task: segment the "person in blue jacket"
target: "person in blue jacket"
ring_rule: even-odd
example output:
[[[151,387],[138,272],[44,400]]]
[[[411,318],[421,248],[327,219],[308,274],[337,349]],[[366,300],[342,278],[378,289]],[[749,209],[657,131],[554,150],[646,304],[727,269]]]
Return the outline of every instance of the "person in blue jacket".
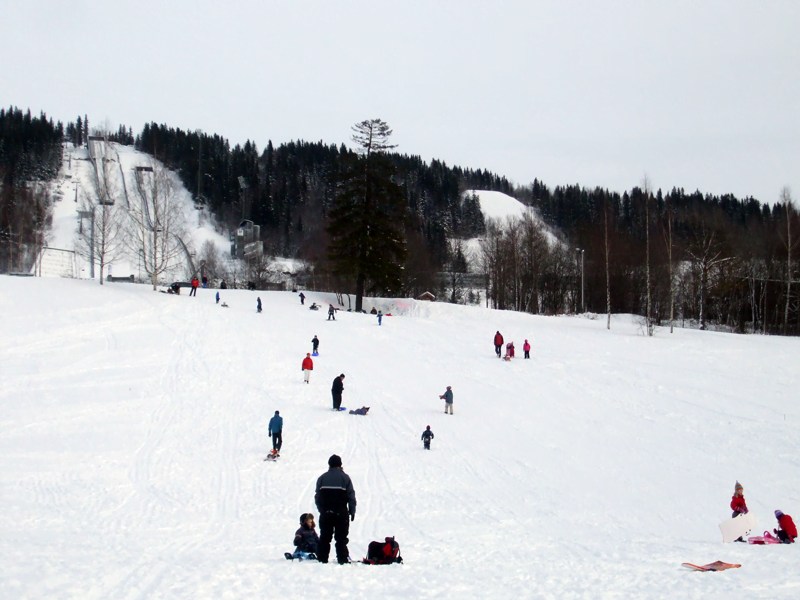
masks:
[[[272,438],[273,450],[279,453],[282,445],[282,430],[283,420],[277,409],[274,414],[269,423],[269,434]]]

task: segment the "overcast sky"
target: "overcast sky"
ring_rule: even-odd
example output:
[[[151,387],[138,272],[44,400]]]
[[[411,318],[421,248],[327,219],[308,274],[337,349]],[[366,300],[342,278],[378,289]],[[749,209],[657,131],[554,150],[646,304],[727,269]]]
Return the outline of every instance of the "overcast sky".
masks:
[[[489,169],[521,185],[538,178],[551,186],[572,183],[621,191],[639,184],[646,173],[655,188],[749,195],[773,204],[785,184],[800,196],[800,1],[551,1],[321,1],[162,1],[0,0],[0,102],[68,121],[87,113],[91,126],[108,119],[115,128],[121,122],[139,132],[146,121],[220,134],[235,144],[251,139],[260,147],[299,139],[349,145],[352,123],[380,117],[392,126],[398,151],[465,167]]]

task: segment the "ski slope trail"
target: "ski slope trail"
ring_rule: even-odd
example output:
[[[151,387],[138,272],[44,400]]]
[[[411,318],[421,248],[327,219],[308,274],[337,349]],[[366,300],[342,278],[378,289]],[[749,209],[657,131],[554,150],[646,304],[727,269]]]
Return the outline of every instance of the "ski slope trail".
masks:
[[[633,317],[618,315],[607,332],[604,319],[540,317],[473,307],[367,299],[366,306],[402,312],[378,324],[374,316],[340,312],[335,322],[301,305],[295,293],[221,290],[228,309],[214,303],[215,290],[199,290],[196,298],[157,293],[142,285],[1,277],[0,296],[0,598],[165,599],[350,597],[355,598],[730,598],[797,598],[796,547],[722,544],[717,524],[728,516],[735,481],[743,482],[748,505],[764,530],[773,528],[775,508],[800,518],[798,407],[800,340],[679,330],[646,338]],[[332,453],[339,454],[357,492],[358,508],[350,533],[350,557],[361,560],[370,541],[395,535],[406,564],[387,567],[286,562],[300,513],[314,512],[314,485]],[[491,345],[496,329],[519,348],[526,337],[532,344],[531,360],[498,361]],[[263,460],[271,446],[266,429],[276,409],[284,418],[282,457],[273,463]],[[371,407],[367,417],[331,411],[331,382],[344,372],[344,407]],[[686,572],[680,563],[706,564],[715,560],[743,564],[739,570],[708,574]],[[309,385],[303,383],[301,364],[315,334],[321,342]],[[446,415],[440,396],[450,384],[455,394],[454,415]],[[423,450],[421,433],[429,424],[435,435],[430,451]],[[331,295],[307,292],[307,304],[332,301]],[[259,295],[265,312],[255,313]]]

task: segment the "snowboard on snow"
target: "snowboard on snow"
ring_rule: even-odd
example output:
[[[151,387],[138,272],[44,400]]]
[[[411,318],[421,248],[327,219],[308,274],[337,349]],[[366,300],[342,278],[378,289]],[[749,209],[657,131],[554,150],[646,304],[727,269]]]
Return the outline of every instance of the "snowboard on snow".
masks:
[[[741,537],[743,538],[751,533],[754,529],[756,525],[756,516],[751,512],[726,520],[719,524],[723,537],[723,542],[727,543],[732,542]]]
[[[710,571],[721,571],[736,568],[740,568],[741,564],[726,563],[721,561],[714,561],[716,562],[701,566],[683,562],[681,566],[692,570],[705,572]]]

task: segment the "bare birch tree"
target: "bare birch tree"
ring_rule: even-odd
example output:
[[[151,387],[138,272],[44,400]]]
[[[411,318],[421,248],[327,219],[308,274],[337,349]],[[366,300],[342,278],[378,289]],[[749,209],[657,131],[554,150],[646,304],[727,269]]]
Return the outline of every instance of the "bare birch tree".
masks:
[[[783,243],[787,250],[787,261],[786,265],[787,281],[786,299],[784,313],[784,334],[788,333],[789,312],[791,299],[791,287],[793,275],[792,258],[793,252],[796,247],[800,243],[800,239],[794,240],[792,236],[792,222],[795,213],[793,201],[790,188],[786,186],[781,190],[780,201],[784,205],[786,216],[786,238]]]
[[[129,213],[132,226],[128,239],[131,250],[136,253],[141,253],[143,268],[152,281],[154,290],[156,290],[160,276],[179,264],[183,250],[179,238],[185,232],[185,217],[175,181],[172,174],[157,161],[151,159],[148,165],[137,167],[134,172],[134,182]]]
[[[611,305],[610,282],[610,273],[609,264],[610,260],[609,253],[608,218],[608,198],[606,198],[604,206],[604,238],[605,260],[606,287],[607,313],[607,330],[610,330],[611,318]]]
[[[121,197],[116,175],[117,168],[116,161],[107,144],[105,144],[105,154],[96,163],[91,173],[88,192],[82,196],[81,211],[93,214],[89,227],[82,226],[78,233],[76,248],[78,254],[86,260],[99,263],[99,282],[103,286],[105,268],[114,264],[124,253],[125,247],[124,243],[123,216],[118,202]]]
[[[650,227],[649,210],[651,191],[651,184],[648,176],[646,174],[642,182],[645,207],[645,221],[646,243],[646,320],[648,337],[654,335],[654,328],[652,318],[652,304],[650,274]]]

